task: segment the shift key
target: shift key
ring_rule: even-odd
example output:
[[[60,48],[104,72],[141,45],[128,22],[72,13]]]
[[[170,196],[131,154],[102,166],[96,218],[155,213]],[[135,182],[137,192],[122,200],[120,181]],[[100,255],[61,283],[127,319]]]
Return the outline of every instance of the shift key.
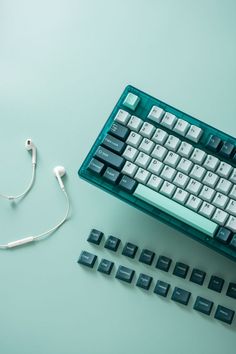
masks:
[[[121,157],[117,155],[105,148],[101,146],[99,146],[96,151],[95,153],[95,157],[106,164],[117,169],[117,170],[121,170],[121,169],[123,166],[125,161],[124,158]]]

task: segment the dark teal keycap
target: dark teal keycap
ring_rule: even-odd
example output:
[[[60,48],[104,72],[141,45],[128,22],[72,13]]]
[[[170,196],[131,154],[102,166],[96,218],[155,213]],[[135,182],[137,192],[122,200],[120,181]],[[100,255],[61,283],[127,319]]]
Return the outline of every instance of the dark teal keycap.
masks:
[[[93,267],[95,263],[97,258],[97,256],[93,254],[86,251],[82,251],[78,260],[78,263],[86,266],[90,268],[94,268]]]
[[[144,264],[150,265],[152,264],[155,254],[155,253],[147,249],[143,249],[139,258],[139,262],[146,263]]]
[[[118,154],[122,154],[123,150],[124,151],[126,144],[122,141],[108,134],[107,135],[104,139],[102,143],[102,145],[109,149]]]
[[[195,283],[199,285],[203,285],[206,275],[206,272],[203,271],[199,269],[195,268],[192,271],[190,278],[190,281]]]
[[[159,256],[156,266],[156,268],[166,272],[168,272],[172,261],[171,259],[165,256]]]
[[[120,176],[120,173],[116,170],[112,169],[114,168],[108,167],[105,171],[103,175],[104,179],[105,179],[111,183],[113,184],[117,183],[118,180]]]
[[[97,270],[102,273],[109,275],[111,272],[114,265],[114,262],[110,261],[106,259],[102,259],[99,264]]]
[[[87,239],[87,241],[94,244],[99,245],[101,241],[104,234],[100,231],[96,229],[92,229]]]
[[[211,276],[208,286],[208,288],[212,290],[220,293],[222,290],[224,283],[224,279],[221,278],[217,276]]]
[[[131,283],[134,275],[135,273],[135,271],[131,269],[124,266],[119,266],[118,271],[117,269],[116,275],[115,277],[120,280],[127,282],[127,283]]]
[[[235,312],[235,311],[232,310],[223,306],[219,305],[218,306],[216,310],[215,315],[214,317],[219,320],[228,324],[231,324],[233,320]]]
[[[116,154],[101,146],[99,146],[96,151],[95,153],[95,157],[100,160],[104,163],[112,167],[118,169],[116,170],[121,170],[125,162],[124,158]]]
[[[206,147],[210,150],[214,152],[218,151],[220,147],[222,142],[220,138],[218,136],[212,135],[211,135],[206,145]]]
[[[124,141],[125,141],[129,134],[130,130],[126,127],[123,126],[118,123],[113,123],[109,131],[109,133],[115,137]]]
[[[191,293],[183,289],[176,287],[175,288],[172,295],[171,299],[176,302],[180,303],[184,305],[187,305],[189,301],[191,294]]]
[[[137,286],[146,290],[149,290],[151,284],[153,279],[152,277],[143,273],[140,273],[140,274],[136,283],[136,287]]]
[[[133,192],[135,189],[137,185],[137,181],[136,181],[128,176],[124,175],[121,180],[120,179],[119,185],[121,188],[129,193],[133,193]]]
[[[216,239],[220,242],[224,244],[228,244],[230,241],[232,237],[232,233],[229,229],[222,227],[220,227],[216,235],[215,234],[215,239]]]
[[[234,149],[234,145],[230,143],[225,141],[222,146],[219,152],[220,155],[226,158],[230,158]]]
[[[115,252],[116,252],[118,248],[121,241],[120,239],[111,235],[110,235],[106,241],[104,247]]]
[[[124,255],[130,258],[134,258],[138,249],[138,247],[136,245],[129,242],[127,242],[124,247],[122,251],[122,255]]]
[[[207,315],[210,315],[213,305],[213,302],[202,297],[198,296],[194,304],[193,308],[198,311]]]
[[[236,299],[236,283],[230,282],[227,290],[226,295],[234,299]]]
[[[158,295],[165,297],[167,296],[170,286],[171,285],[163,281],[159,280],[158,280],[154,289],[154,293],[156,293]]]
[[[96,159],[93,158],[90,162],[87,169],[92,172],[99,175],[101,174],[105,167],[105,165],[101,162]]]
[[[173,274],[181,278],[186,278],[189,268],[189,266],[183,263],[179,262],[177,262],[174,269]]]

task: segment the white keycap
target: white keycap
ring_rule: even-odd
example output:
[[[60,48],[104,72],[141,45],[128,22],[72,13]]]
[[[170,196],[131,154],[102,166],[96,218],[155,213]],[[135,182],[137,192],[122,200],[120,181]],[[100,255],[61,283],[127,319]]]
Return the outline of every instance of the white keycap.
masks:
[[[236,201],[231,199],[228,204],[226,208],[226,211],[230,214],[234,216],[236,216]]]
[[[127,145],[124,152],[123,152],[122,156],[126,159],[132,162],[133,162],[138,154],[138,150],[131,146]]]
[[[193,195],[190,195],[188,200],[186,204],[187,207],[195,211],[197,211],[202,203],[202,200],[199,198]]]
[[[230,190],[229,197],[235,199],[236,201],[236,185],[233,185],[232,189]]]
[[[170,129],[172,129],[177,119],[176,116],[168,112],[166,112],[160,124]]]
[[[182,188],[185,188],[189,180],[189,177],[186,175],[180,172],[178,172],[173,182],[174,184]]]
[[[180,161],[180,156],[175,153],[171,151],[169,151],[164,161],[164,163],[169,165],[170,166],[175,168],[178,163],[179,159]]]
[[[181,159],[177,167],[177,171],[178,170],[184,173],[188,174],[190,171],[192,167],[193,163],[189,160],[185,158],[181,158]]]
[[[130,161],[126,161],[126,162],[122,170],[122,173],[127,175],[131,177],[133,177],[137,169],[137,166],[131,162]]]
[[[200,191],[202,187],[202,184],[196,180],[192,179],[190,179],[190,180],[187,187],[186,186],[186,190],[192,194],[198,195],[198,194]]]
[[[152,174],[147,184],[147,186],[157,191],[159,190],[161,185],[162,185],[163,181],[163,179],[161,179],[161,178],[157,176]]]
[[[210,201],[212,200],[215,193],[215,190],[207,186],[203,186],[203,187],[199,195],[200,198],[208,202],[212,202]]]
[[[233,184],[229,181],[223,178],[220,178],[220,179],[216,187],[216,190],[225,194],[228,194],[229,191],[232,185]]]
[[[163,109],[157,106],[153,106],[150,112],[149,113],[147,118],[156,122],[159,123],[165,112]]]
[[[194,125],[191,125],[186,135],[186,136],[188,139],[197,143],[199,140],[203,132],[202,129]]]
[[[147,171],[141,168],[138,168],[138,170],[134,178],[139,182],[145,184],[146,184],[147,181],[150,175],[151,174]]]
[[[161,193],[167,196],[167,197],[171,197],[173,194],[176,188],[172,183],[165,181],[164,182],[160,190],[160,194]]]
[[[139,134],[133,131],[131,131],[126,141],[126,143],[136,148],[138,147],[142,139],[142,136]]]
[[[143,123],[143,121],[139,118],[135,116],[131,116],[131,117],[127,125],[131,130],[138,132],[140,128]]]
[[[122,125],[126,125],[130,117],[130,114],[124,110],[120,109],[119,110],[116,115],[114,120],[119,123],[124,124]]]
[[[150,154],[152,151],[154,147],[154,143],[150,140],[146,138],[144,138],[141,143],[139,147],[139,150],[148,154]]]
[[[170,150],[175,151],[177,150],[180,144],[180,139],[179,139],[176,137],[172,135],[169,135],[169,136],[166,142],[165,143],[165,147]]]
[[[156,159],[152,159],[152,161],[150,163],[148,167],[148,171],[157,175],[159,175],[164,166],[164,164]]]
[[[157,128],[152,138],[153,141],[158,144],[163,145],[165,142],[168,136],[168,135],[164,130]]]
[[[154,130],[155,132],[155,127],[153,125],[146,122],[144,122],[139,132],[141,135],[150,139],[153,134]]]
[[[204,201],[199,211],[200,214],[208,218],[212,218],[211,217],[215,209],[215,207],[211,204],[208,203]]]
[[[198,165],[194,165],[194,167],[192,169],[190,173],[190,177],[192,177],[200,181],[202,180],[204,176],[206,171],[205,168],[202,167]]]
[[[215,174],[212,172],[208,171],[205,176],[203,180],[203,183],[209,186],[210,187],[214,188],[216,184],[219,179],[219,177]]]
[[[231,174],[229,179],[232,183],[236,184],[236,169],[235,167]]]
[[[178,154],[179,154],[184,157],[188,159],[191,154],[193,150],[193,146],[190,144],[186,142],[182,142],[178,150]]]
[[[205,159],[207,154],[204,151],[197,148],[195,148],[190,158],[190,160],[197,164],[202,165],[204,160]]]
[[[221,193],[217,192],[212,203],[215,206],[219,208],[224,209],[227,203],[229,198],[225,195]]]
[[[220,161],[219,160],[219,159],[211,155],[207,155],[206,159],[203,165],[206,169],[213,171],[215,171]]]
[[[226,178],[228,178],[233,169],[234,168],[230,165],[224,162],[221,162],[216,172],[219,176]]]
[[[161,177],[166,180],[171,182],[173,180],[176,173],[176,170],[171,167],[166,165],[166,167],[165,165],[161,173]]]
[[[173,130],[179,134],[183,136],[185,135],[188,130],[190,126],[190,124],[186,121],[182,119],[178,119],[175,125]]]
[[[135,163],[139,166],[143,168],[146,168],[149,163],[151,159],[152,158],[148,155],[142,152],[140,152],[137,157]]]
[[[164,147],[160,145],[156,145],[151,155],[152,157],[156,158],[161,161],[163,160],[167,153],[167,149]]]
[[[212,218],[212,222],[213,221],[219,224],[220,225],[224,225],[229,215],[224,211],[220,209],[216,209],[216,210]]]
[[[234,216],[229,216],[229,218],[225,226],[227,227],[225,228],[229,228],[231,231],[236,232],[236,217]]]
[[[173,201],[174,200],[182,204],[184,204],[186,201],[189,195],[189,193],[180,188],[177,188],[173,197]]]

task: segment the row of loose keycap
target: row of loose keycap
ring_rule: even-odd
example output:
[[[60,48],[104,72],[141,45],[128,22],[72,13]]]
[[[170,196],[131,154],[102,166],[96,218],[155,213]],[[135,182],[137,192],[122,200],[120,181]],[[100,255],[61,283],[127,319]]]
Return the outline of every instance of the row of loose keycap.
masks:
[[[215,318],[228,324],[231,324],[233,320],[235,312],[232,310],[221,305],[218,305],[215,312],[214,316]],[[186,306],[188,305],[191,296],[191,292],[178,287],[175,287],[170,298],[174,301]],[[193,308],[198,311],[207,315],[211,314],[214,303],[208,299],[198,296],[195,301]],[[119,265],[115,277],[116,278],[127,283],[132,283],[135,274],[134,270],[122,265]],[[91,253],[86,251],[82,251],[78,260],[79,264],[86,266],[93,269],[97,259],[97,255]],[[142,273],[140,273],[136,282],[136,286],[148,291],[154,278],[149,275]],[[159,280],[157,280],[154,290],[156,294],[163,297],[167,297],[169,291],[171,287],[169,283]],[[107,275],[110,275],[114,266],[114,262],[103,258],[98,264],[97,271],[98,271]]]
[[[216,275],[212,275],[210,279],[208,284],[208,288],[219,293],[222,291],[225,281],[224,279]],[[189,280],[192,282],[199,285],[203,285],[206,277],[206,272],[197,268],[193,268]],[[180,262],[176,262],[173,271],[174,275],[184,279],[186,278],[190,268],[187,264]],[[161,254],[157,259],[156,268],[163,271],[168,272],[170,268],[172,263],[172,259]],[[155,252],[147,249],[143,249],[139,257],[139,262],[146,264],[151,266],[153,262],[155,256]],[[122,255],[126,256],[130,258],[134,259],[136,255],[138,250],[138,246],[128,241],[124,246],[122,250]],[[110,235],[105,241],[104,247],[114,252],[116,252],[121,244],[121,240],[114,236]],[[88,242],[98,245],[100,244],[103,238],[104,234],[103,232],[96,229],[92,229],[87,239]],[[230,282],[226,291],[226,295],[232,298],[236,299],[236,283]]]

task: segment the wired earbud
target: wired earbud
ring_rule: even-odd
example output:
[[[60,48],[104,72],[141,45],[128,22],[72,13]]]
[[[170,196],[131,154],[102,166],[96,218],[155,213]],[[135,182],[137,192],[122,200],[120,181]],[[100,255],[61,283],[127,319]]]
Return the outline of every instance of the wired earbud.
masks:
[[[64,176],[66,172],[64,167],[62,166],[56,166],[53,170],[54,175],[57,179],[61,189],[65,197],[67,205],[65,215],[60,222],[50,229],[44,232],[37,235],[34,235],[30,236],[14,241],[10,242],[6,244],[0,245],[0,249],[8,249],[12,248],[28,243],[35,241],[39,241],[47,236],[51,233],[58,229],[67,219],[69,214],[70,208],[70,203],[69,198],[65,189],[64,185],[62,181],[62,177]],[[32,155],[32,160],[33,158],[33,153]],[[36,158],[36,153],[35,155],[35,160]]]
[[[0,197],[10,200],[15,200],[20,198],[24,196],[29,192],[32,187],[34,183],[35,178],[36,160],[36,148],[32,141],[32,139],[27,139],[25,143],[25,146],[26,150],[30,151],[31,149],[32,153],[32,173],[30,181],[27,187],[24,191],[23,193],[16,195],[10,195],[0,194]]]

